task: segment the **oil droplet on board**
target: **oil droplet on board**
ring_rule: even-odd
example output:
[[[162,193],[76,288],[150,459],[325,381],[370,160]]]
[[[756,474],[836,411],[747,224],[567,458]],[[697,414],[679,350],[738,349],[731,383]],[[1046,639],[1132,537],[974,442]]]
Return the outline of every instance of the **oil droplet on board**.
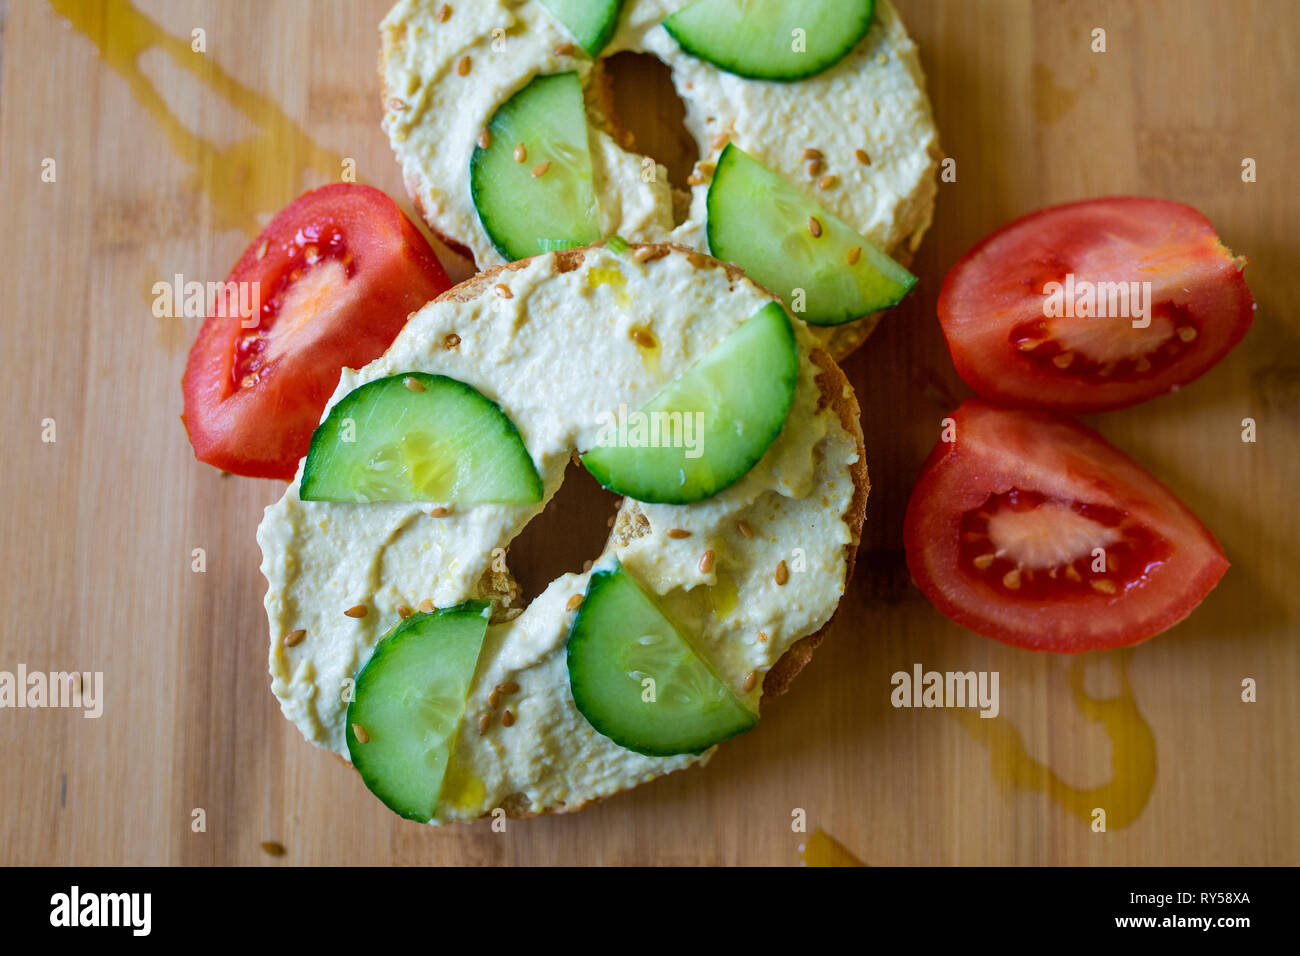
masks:
[[[245,86],[220,67],[212,54],[193,52],[189,40],[173,36],[125,0],[49,0],[53,9],[95,45],[101,58],[126,81],[134,97],[163,129],[174,151],[192,167],[192,181],[208,196],[219,228],[236,228],[255,235],[260,229],[258,214],[269,217],[308,186],[338,178],[342,169],[342,157],[316,144],[273,100]],[[226,99],[260,129],[258,134],[223,148],[192,132],[170,108],[151,80],[140,68],[140,56],[154,48],[165,52],[178,66],[196,76],[207,89]],[[316,176],[310,181],[301,174],[308,171]]]
[[[1087,695],[1084,678],[1089,660],[1081,654],[1070,661],[1069,681],[1076,706],[1087,720],[1100,723],[1112,746],[1112,777],[1107,783],[1091,788],[1076,788],[1066,783],[1052,768],[1032,758],[1019,731],[1006,719],[982,719],[976,711],[958,710],[952,713],[975,736],[988,744],[994,779],[1005,788],[1042,792],[1081,821],[1091,824],[1095,808],[1105,809],[1107,829],[1126,828],[1141,815],[1153,791],[1156,774],[1156,745],[1153,731],[1139,711],[1126,669],[1132,649],[1093,658],[1112,661],[1121,688],[1117,697],[1101,699]]]
[[[836,840],[819,828],[809,835],[807,842],[800,847],[801,865],[808,867],[864,867],[869,866],[855,856]]]

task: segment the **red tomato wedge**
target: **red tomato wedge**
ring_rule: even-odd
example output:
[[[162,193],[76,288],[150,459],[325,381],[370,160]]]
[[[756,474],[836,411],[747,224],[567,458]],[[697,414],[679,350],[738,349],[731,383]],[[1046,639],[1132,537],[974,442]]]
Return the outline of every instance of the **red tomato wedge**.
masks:
[[[184,422],[197,459],[235,474],[291,480],[344,367],[359,368],[384,353],[411,314],[451,285],[428,243],[388,196],[371,186],[334,184],[306,193],[279,213],[245,251],[226,280],[245,290],[244,301],[259,301],[258,315],[245,317],[221,300],[211,309],[192,348],[183,379]]]
[[[1229,563],[1214,536],[1172,492],[1094,431],[1046,412],[1006,409],[973,398],[954,412],[955,441],[938,443],[928,459],[906,509],[904,531],[907,560],[914,581],[940,612],[975,632],[1022,648],[1070,653],[1135,644],[1181,622],[1206,596],[1226,571]]]
[[[938,301],[938,314],[955,366],[965,381],[983,397],[1013,405],[1079,413],[1124,407],[1161,395],[1202,375],[1242,339],[1253,320],[1255,304],[1243,276],[1246,258],[1232,256],[1201,212],[1181,203],[1137,197],[1114,197],[1050,207],[1014,221],[980,242],[947,273]]]

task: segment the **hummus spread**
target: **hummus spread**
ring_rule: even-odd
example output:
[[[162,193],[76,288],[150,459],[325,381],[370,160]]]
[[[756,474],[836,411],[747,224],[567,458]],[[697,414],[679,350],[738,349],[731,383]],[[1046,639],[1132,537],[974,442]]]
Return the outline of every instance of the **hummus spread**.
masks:
[[[937,137],[916,49],[888,0],[877,0],[870,31],[849,55],[823,73],[791,83],[750,80],[731,75],[681,50],[660,23],[689,0],[627,0],[617,31],[602,56],[630,50],[655,55],[671,69],[673,82],[686,107],[685,125],[698,144],[700,160],[685,222],[675,222],[673,194],[662,166],[651,183],[644,182],[641,157],[618,146],[590,81],[596,64],[574,48],[568,33],[537,0],[487,0],[445,5],[441,0],[400,0],[383,20],[381,73],[386,92],[384,127],[404,171],[407,186],[433,230],[468,248],[480,270],[503,261],[480,224],[470,193],[468,169],[475,142],[499,106],[537,75],[576,70],[588,88],[590,144],[604,233],[640,242],[670,241],[707,251],[705,224],[709,171],[727,137],[897,258],[908,262],[931,221],[936,189]],[[822,159],[811,175],[805,149],[819,150]],[[452,12],[444,22],[437,14],[448,5]]]
[[[772,296],[708,259],[676,251],[651,262],[596,246],[567,272],[555,254],[534,258],[493,278],[509,295],[488,291],[466,302],[443,296],[415,314],[384,356],[359,371],[345,369],[331,404],[366,381],[411,370],[442,374],[467,382],[498,403],[515,424],[543,479],[546,500],[557,491],[572,453],[593,446],[609,415],[621,405],[638,408],[767,302]],[[853,498],[857,440],[821,400],[808,329],[795,321],[801,366],[793,405],[781,433],[749,474],[713,498],[683,506],[622,502],[615,533],[594,566],[605,567],[615,556],[648,590],[741,699],[757,710],[763,674],[797,640],[826,624],[843,592],[851,530],[843,518]],[[545,504],[457,506],[434,518],[433,504],[302,502],[296,479],[279,502],[268,508],[258,531],[267,590],[272,688],[285,714],[312,743],[347,757],[343,725],[351,683],[381,637],[398,622],[398,606],[450,606],[471,598],[499,598],[503,551]],[[569,689],[565,643],[575,612],[565,605],[586,588],[588,574],[564,574],[520,612],[499,607],[486,636],[434,823],[471,819],[501,807],[513,814],[568,809],[709,758],[709,754],[653,758],[625,750],[594,730],[576,708]],[[513,680],[521,689],[501,704],[516,718],[508,728],[495,718],[483,734],[478,725],[494,687]],[[631,336],[635,330],[650,331],[658,346],[649,350]],[[773,575],[780,561],[788,563],[788,583],[778,587]],[[706,573],[699,566],[706,549],[717,557]],[[369,610],[361,619],[343,613],[360,603]],[[307,635],[290,647],[284,639],[301,628]],[[690,531],[691,537],[667,537],[669,528]]]

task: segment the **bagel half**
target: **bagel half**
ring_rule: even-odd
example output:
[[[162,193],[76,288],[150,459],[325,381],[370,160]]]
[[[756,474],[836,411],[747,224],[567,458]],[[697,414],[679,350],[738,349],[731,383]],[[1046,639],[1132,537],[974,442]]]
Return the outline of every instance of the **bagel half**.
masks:
[[[707,253],[706,202],[711,172],[722,146],[730,139],[907,266],[933,218],[939,146],[917,51],[889,0],[876,0],[873,26],[850,54],[825,72],[791,83],[744,80],[683,52],[660,23],[689,0],[626,0],[615,34],[596,62],[575,48],[570,37],[537,0],[478,0],[473,4],[447,4],[439,0],[400,0],[380,24],[384,125],[416,209],[442,241],[483,269],[504,261],[482,228],[470,194],[469,163],[477,138],[499,107],[535,76],[575,70],[586,88],[591,151],[603,233],[641,242],[672,241]],[[688,196],[673,189],[661,165],[655,183],[644,182],[642,161],[616,117],[601,62],[623,50],[655,55],[671,69],[673,82],[686,107],[685,124],[698,146],[698,159]],[[811,329],[820,344],[839,359],[861,344],[878,322],[879,313],[843,325]],[[813,175],[804,151],[812,148],[825,157]],[[835,185],[817,188],[827,174]]]
[[[564,640],[573,617],[565,602],[585,589],[587,573],[560,575],[524,609],[516,606],[518,590],[507,572],[493,572],[493,549],[505,547],[544,506],[469,506],[437,519],[420,503],[341,504],[301,501],[296,479],[280,502],[268,508],[258,533],[266,579],[272,685],[284,713],[314,743],[345,757],[345,702],[339,691],[364,665],[376,642],[398,621],[397,607],[488,598],[496,607],[457,739],[453,764],[434,822],[466,820],[501,809],[512,817],[571,811],[657,776],[706,761],[712,753],[651,758],[623,749],[592,729],[573,704],[564,667]],[[558,489],[570,454],[587,446],[595,411],[625,400],[647,398],[774,297],[733,268],[680,246],[653,243],[615,252],[602,245],[550,254],[493,268],[449,290],[414,316],[386,354],[359,372],[345,370],[331,405],[363,382],[406,371],[427,371],[465,380],[493,399],[512,417],[539,468],[548,498]],[[794,402],[781,433],[749,473],[714,497],[688,505],[651,505],[623,499],[603,555],[613,552],[672,619],[688,630],[732,691],[755,707],[785,690],[819,644],[852,572],[869,488],[856,396],[837,365],[795,321],[801,368]],[[492,688],[508,680],[520,684],[515,726],[477,730]],[[627,332],[628,322],[646,325],[660,340],[659,368],[647,368]],[[803,559],[783,586],[774,581],[774,565],[799,551]],[[716,567],[701,573],[697,557],[705,548],[716,551]],[[363,603],[371,612],[357,620],[342,611]],[[692,536],[680,541],[665,535],[669,528],[687,528]]]

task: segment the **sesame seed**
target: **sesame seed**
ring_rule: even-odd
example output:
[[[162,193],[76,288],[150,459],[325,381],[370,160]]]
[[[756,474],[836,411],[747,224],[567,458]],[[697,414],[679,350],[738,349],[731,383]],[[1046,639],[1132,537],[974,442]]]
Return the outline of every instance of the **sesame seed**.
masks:
[[[501,720],[503,727],[511,727],[515,722],[515,715],[508,709],[502,713]]]
[[[454,332],[447,335],[444,340],[444,347],[449,350],[457,348],[461,341],[460,337]]]
[[[305,629],[296,629],[288,634],[284,639],[284,646],[288,647],[292,647],[296,646],[302,642],[306,635]]]
[[[439,10],[437,14],[437,18],[439,22],[445,22],[452,16],[452,9],[450,5],[444,4]]]
[[[1097,591],[1104,594],[1111,595],[1115,594],[1117,589],[1114,583],[1108,580],[1102,579],[1093,579],[1090,583],[1092,588]]]
[[[666,246],[660,245],[640,246],[633,254],[634,261],[642,263],[656,260],[667,255],[669,250]]]
[[[451,513],[449,508],[442,506],[438,506],[431,509],[429,513],[431,517],[438,518],[446,517]]]
[[[406,376],[403,381],[404,386],[412,392],[421,393],[426,391],[425,385],[417,379],[411,376]]]
[[[404,604],[400,604],[397,609],[400,618],[404,620],[412,616],[414,612],[410,606]]]
[[[470,73],[472,66],[472,60],[470,56],[466,55],[461,58],[457,65],[457,72],[461,77],[466,76]]]
[[[1197,337],[1198,333],[1196,329],[1190,326],[1184,326],[1177,329],[1177,333],[1180,340],[1186,343],[1193,341]]]
[[[516,162],[521,163],[526,161],[528,152],[526,146],[522,142],[516,145],[513,155]]]
[[[825,168],[824,162],[820,159],[813,159],[807,163],[806,171],[809,177],[815,177],[821,174]]]
[[[368,607],[362,603],[351,607],[344,612],[346,616],[354,618],[364,618],[368,612]]]
[[[822,226],[815,216],[809,216],[807,226],[809,233],[815,238],[822,236]]]
[[[489,695],[488,700],[488,704],[491,709],[495,710],[499,708],[501,701],[501,695],[498,689],[494,689]]]
[[[549,170],[551,163],[550,161],[543,161],[543,162],[534,167],[531,173],[532,178],[538,178],[544,175]]]
[[[1067,369],[1074,361],[1075,353],[1071,351],[1065,351],[1055,355],[1052,359],[1052,363],[1057,367],[1061,369]]]
[[[819,160],[824,158],[823,154],[820,150],[811,147],[803,148],[802,155],[804,159]]]
[[[484,128],[480,133],[477,140],[477,144],[480,148],[485,150],[491,147],[492,135],[490,129]]]
[[[752,691],[757,684],[758,680],[758,671],[755,669],[749,672],[745,677],[742,686],[743,691],[747,692]]]
[[[1002,579],[1003,585],[1009,589],[1019,589],[1021,582],[1021,573],[1019,568],[1014,568],[1005,574]]]
[[[861,246],[854,246],[846,253],[846,261],[850,266],[854,265],[859,261],[861,254]]]
[[[759,630],[757,634],[757,638],[760,643],[766,643],[768,639],[767,632]]]
[[[703,184],[705,180],[697,173],[693,173],[688,176],[687,183],[690,186],[697,186]]]
[[[576,48],[574,44],[566,41],[558,45],[553,49],[556,56],[571,56],[575,54]]]
[[[629,337],[639,346],[645,348],[653,348],[656,343],[654,336],[647,331],[642,329],[634,329],[629,332]]]
[[[493,287],[493,291],[496,296],[503,299],[509,299],[513,298],[513,293],[508,287],[503,284],[497,284]]]
[[[352,726],[353,733],[357,741],[362,744],[366,744],[370,742],[370,737],[366,729],[360,723],[353,723]]]
[[[1082,579],[1080,574],[1072,563],[1065,567],[1065,576],[1070,580],[1076,583],[1080,583]]]
[[[711,176],[716,170],[716,164],[709,162],[699,163],[697,168],[701,175],[706,176]]]
[[[827,175],[818,180],[817,187],[820,190],[828,190],[838,184],[838,177],[834,175]]]
[[[868,153],[860,148],[855,150],[855,156],[858,161],[859,162],[864,165],[871,165],[871,159]]]
[[[421,601],[418,606],[418,610],[423,613],[431,613],[436,609],[431,599],[426,598]]]
[[[715,561],[715,555],[713,550],[706,550],[699,559],[698,566],[700,573],[705,574],[710,573],[713,569]]]
[[[667,537],[674,539],[682,539],[690,537],[693,533],[688,530],[677,528],[667,530]]]
[[[567,611],[573,611],[578,609],[583,603],[583,595],[579,594],[573,594],[567,601],[565,606]]]
[[[754,533],[752,526],[746,520],[740,520],[737,525],[739,531],[748,539],[753,539]]]
[[[486,712],[480,716],[477,726],[480,736],[485,735],[490,727],[492,722],[493,716],[491,712]]]
[[[778,586],[783,586],[789,581],[789,571],[785,560],[780,560],[776,568],[775,575],[775,580]]]
[[[505,695],[512,695],[518,693],[520,689],[520,685],[516,682],[512,680],[497,685],[496,689]]]
[[[995,558],[994,553],[986,553],[976,557],[971,561],[975,567],[980,570],[986,570],[991,566]]]
[[[266,841],[261,843],[261,849],[267,854],[273,857],[279,857],[285,855],[286,851],[285,847],[280,843],[273,841]]]
[[[710,259],[705,255],[695,252],[690,252],[687,257],[689,264],[698,269],[706,268],[710,266]]]

